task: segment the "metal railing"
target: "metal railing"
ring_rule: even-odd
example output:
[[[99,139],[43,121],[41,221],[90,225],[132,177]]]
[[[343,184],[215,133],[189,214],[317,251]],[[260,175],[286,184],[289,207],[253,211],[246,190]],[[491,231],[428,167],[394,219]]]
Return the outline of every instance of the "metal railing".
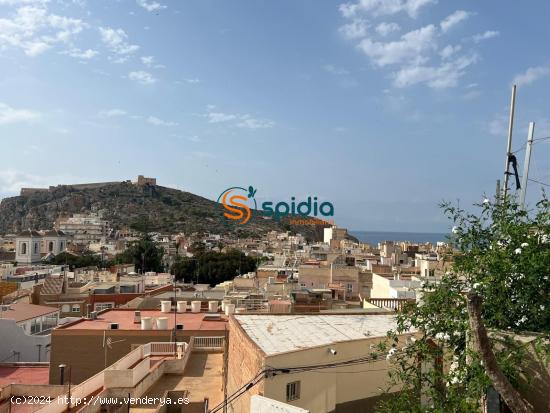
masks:
[[[202,337],[194,337],[193,349],[224,349],[225,341],[225,337],[221,336],[204,336]]]

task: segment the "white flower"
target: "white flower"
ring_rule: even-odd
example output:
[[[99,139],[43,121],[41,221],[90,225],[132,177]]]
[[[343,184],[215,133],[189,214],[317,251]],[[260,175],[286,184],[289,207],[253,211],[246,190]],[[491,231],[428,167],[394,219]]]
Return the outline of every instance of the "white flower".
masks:
[[[517,255],[521,254],[522,250],[521,248],[516,248],[518,249],[515,249],[514,253]]]
[[[458,234],[459,228],[458,226],[457,226],[453,226],[452,229],[452,233],[456,234],[457,232]]]
[[[487,198],[485,198],[484,197],[483,204],[488,205],[490,202],[491,201]]]
[[[449,334],[440,332],[435,335],[435,338],[441,340],[449,340],[450,338]]]
[[[474,283],[472,287],[474,290],[478,289],[480,286],[480,284],[478,283]]]
[[[529,244],[525,242],[520,245],[522,246],[520,247],[525,248],[529,246]]]
[[[540,309],[543,310],[545,309],[545,306],[544,305],[540,305]]]

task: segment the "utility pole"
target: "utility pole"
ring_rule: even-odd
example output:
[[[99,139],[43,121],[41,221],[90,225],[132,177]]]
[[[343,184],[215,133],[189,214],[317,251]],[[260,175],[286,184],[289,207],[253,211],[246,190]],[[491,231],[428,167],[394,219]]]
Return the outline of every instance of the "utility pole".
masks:
[[[525,202],[527,186],[528,181],[528,177],[530,162],[532,148],[534,136],[535,123],[530,121],[529,125],[528,136],[525,156],[524,165],[524,169],[522,179],[522,186],[520,196],[520,208],[523,209],[525,208]]]
[[[515,106],[516,90],[516,85],[512,85],[512,90],[510,106],[510,113],[508,131],[507,149],[506,153],[505,164],[504,183],[503,192],[503,198],[505,201],[507,194],[508,189],[509,173],[510,175],[509,166],[509,159],[511,154],[512,140],[513,125],[514,117]]]
[[[496,201],[495,201],[497,205],[500,203],[501,195],[501,185],[500,180],[499,178],[496,182]]]

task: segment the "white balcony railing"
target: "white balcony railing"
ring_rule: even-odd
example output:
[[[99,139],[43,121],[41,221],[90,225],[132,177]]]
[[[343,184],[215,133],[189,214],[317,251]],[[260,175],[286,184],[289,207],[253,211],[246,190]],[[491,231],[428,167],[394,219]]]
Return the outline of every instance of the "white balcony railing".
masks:
[[[225,338],[222,336],[204,336],[202,337],[194,337],[193,348],[196,349],[219,349],[223,350],[225,343]]]

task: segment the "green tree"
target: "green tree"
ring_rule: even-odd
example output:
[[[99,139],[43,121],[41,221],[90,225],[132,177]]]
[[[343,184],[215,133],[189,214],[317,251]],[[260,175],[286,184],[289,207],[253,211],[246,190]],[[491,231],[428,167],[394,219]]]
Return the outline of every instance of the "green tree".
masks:
[[[524,373],[527,368],[526,346],[515,339],[515,334],[526,332],[538,332],[538,337],[532,345],[547,369],[549,361],[550,311],[549,305],[550,291],[550,204],[544,196],[532,212],[524,211],[512,200],[485,201],[477,206],[479,213],[470,213],[449,204],[441,205],[454,224],[451,242],[455,252],[453,269],[436,282],[424,281],[421,304],[407,306],[397,317],[397,330],[389,333],[392,346],[400,348],[398,334],[414,329],[419,331],[420,338],[409,342],[393,355],[394,367],[390,373],[391,384],[401,384],[405,390],[380,404],[379,411],[448,412],[478,412],[481,401],[490,384],[498,391],[513,411],[532,411],[516,390],[529,379]],[[424,363],[443,367],[421,368]],[[486,328],[496,333],[487,337]]]
[[[95,255],[90,252],[86,252],[81,255],[74,255],[67,252],[63,252],[57,255],[49,262],[53,265],[68,265],[72,269],[79,268],[96,266],[101,268],[101,257]]]
[[[156,272],[160,272],[164,270],[162,262],[165,250],[147,234],[145,234],[138,240],[130,243],[125,251],[115,256],[114,263],[117,264],[127,264],[131,263],[135,265],[136,270],[143,272],[153,271]]]
[[[178,258],[172,267],[172,272],[178,280],[194,281],[198,278],[199,283],[205,283],[213,285],[232,279],[238,275],[256,270],[256,260],[246,255],[238,250],[233,249],[225,253],[210,251],[196,253],[192,258],[182,257]]]

